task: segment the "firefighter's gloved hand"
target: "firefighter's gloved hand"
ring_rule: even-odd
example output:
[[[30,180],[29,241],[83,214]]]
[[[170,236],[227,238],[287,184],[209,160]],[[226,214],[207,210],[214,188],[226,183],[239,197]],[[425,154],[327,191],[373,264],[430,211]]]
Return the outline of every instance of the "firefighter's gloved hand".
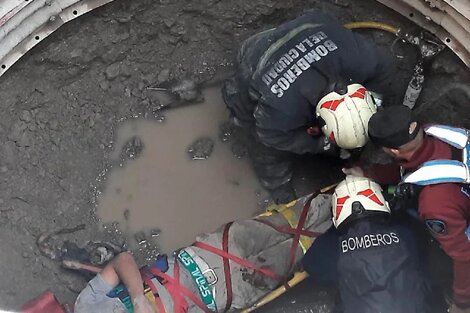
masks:
[[[318,153],[327,155],[332,156],[339,157],[340,153],[340,150],[338,146],[331,142],[329,138],[325,136],[321,136],[318,140],[320,146],[318,150],[319,151]]]
[[[296,199],[297,197],[291,183],[287,183],[285,184],[280,186],[274,189],[269,190],[271,196],[273,200],[276,204],[283,204],[288,203]]]
[[[410,203],[412,199],[416,196],[416,189],[414,185],[412,184],[404,183],[397,185],[397,186],[393,196],[389,203],[391,208],[396,211],[400,211],[405,210],[410,208]]]

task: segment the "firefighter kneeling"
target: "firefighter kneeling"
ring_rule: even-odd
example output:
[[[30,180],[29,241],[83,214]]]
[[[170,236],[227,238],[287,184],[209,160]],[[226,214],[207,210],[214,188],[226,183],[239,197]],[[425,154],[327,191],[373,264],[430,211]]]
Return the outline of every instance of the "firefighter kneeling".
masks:
[[[418,313],[429,312],[428,296],[430,291],[418,258],[415,237],[411,229],[394,221],[391,216],[389,206],[382,193],[381,187],[370,179],[361,177],[347,176],[345,180],[336,187],[332,200],[332,219],[335,227],[317,239],[307,253],[303,261],[305,269],[317,284],[328,284],[338,287],[342,305],[342,312],[347,313]]]

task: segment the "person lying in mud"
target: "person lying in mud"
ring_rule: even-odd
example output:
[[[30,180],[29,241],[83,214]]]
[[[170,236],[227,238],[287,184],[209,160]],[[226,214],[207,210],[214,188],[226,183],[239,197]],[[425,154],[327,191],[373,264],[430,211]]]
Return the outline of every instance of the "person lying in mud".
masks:
[[[307,252],[303,261],[304,268],[310,275],[314,283],[338,287],[341,301],[340,307],[334,312],[349,313],[423,313],[430,312],[430,287],[423,269],[423,263],[417,249],[416,236],[410,227],[392,220],[390,208],[382,193],[381,187],[370,179],[362,177],[347,176],[345,180],[338,185],[332,198],[332,211],[334,228],[318,238]]]
[[[245,132],[248,138],[248,150],[256,173],[263,187],[269,190],[276,203],[286,203],[297,198],[291,183],[292,173],[292,154],[324,154],[339,157],[339,148],[352,149],[364,146],[367,140],[367,121],[375,110],[375,106],[368,90],[386,95],[392,93],[391,83],[395,69],[392,57],[361,36],[343,27],[337,19],[325,13],[310,12],[294,20],[252,36],[243,43],[238,56],[238,67],[236,75],[225,81],[223,88],[224,101],[230,112],[232,122]]]
[[[185,312],[192,313],[231,312],[249,307],[287,280],[295,271],[299,270],[304,245],[312,239],[300,238],[301,232],[305,236],[312,236],[324,232],[331,227],[330,209],[331,195],[317,194],[298,199],[294,205],[285,208],[287,215],[276,213],[226,224],[214,232],[198,236],[195,243],[176,252],[170,256],[159,256],[156,261],[140,269],[130,254],[126,253],[121,254],[105,267],[82,291],[76,301],[74,313],[122,313],[127,312],[146,313],[155,312],[162,313]],[[301,231],[291,228],[290,222],[301,225]],[[283,216],[289,216],[289,221]]]

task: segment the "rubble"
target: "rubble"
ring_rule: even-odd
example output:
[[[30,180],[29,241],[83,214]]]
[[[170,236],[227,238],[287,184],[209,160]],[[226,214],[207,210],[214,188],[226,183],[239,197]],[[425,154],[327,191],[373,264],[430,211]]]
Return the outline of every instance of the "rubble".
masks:
[[[214,141],[210,138],[200,138],[196,140],[188,147],[187,151],[189,155],[192,160],[204,160],[209,158],[213,151],[214,145]]]

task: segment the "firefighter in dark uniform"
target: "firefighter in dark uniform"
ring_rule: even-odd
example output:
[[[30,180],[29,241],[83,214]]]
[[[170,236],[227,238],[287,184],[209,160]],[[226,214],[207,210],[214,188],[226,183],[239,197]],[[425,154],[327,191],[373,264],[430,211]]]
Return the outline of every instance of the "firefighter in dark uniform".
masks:
[[[468,176],[469,155],[468,132],[464,129],[456,128],[443,125],[429,125],[425,127],[421,127],[410,109],[403,106],[393,106],[374,114],[369,123],[369,133],[371,141],[382,147],[385,152],[394,157],[396,161],[390,164],[382,165],[373,165],[343,169],[344,173],[369,177],[380,183],[387,184],[396,184],[400,182],[397,198],[417,197],[418,214],[430,232],[440,244],[442,248],[453,261],[454,278],[453,283],[454,303],[450,310],[451,313],[470,312],[470,242],[468,236],[468,222],[470,218],[470,197]]]
[[[345,180],[336,187],[332,202],[333,228],[324,235],[318,238],[307,252],[303,261],[304,269],[309,273],[312,280],[318,284],[329,284],[338,287],[341,301],[341,309],[336,308],[336,312],[351,313],[429,313],[429,297],[431,289],[422,266],[416,245],[416,237],[410,228],[391,219],[389,206],[384,197],[379,185],[367,178],[351,176],[347,176]]]
[[[328,125],[326,130],[323,122],[316,117],[323,114],[315,109],[321,98],[335,90],[332,101],[336,100],[343,104],[341,96],[348,94],[352,100],[359,101],[370,96],[357,97],[357,92],[364,94],[361,88],[346,88],[351,83],[363,84],[369,90],[386,95],[395,69],[392,58],[361,36],[345,28],[334,17],[323,13],[311,12],[275,28],[256,34],[244,42],[239,53],[237,74],[225,82],[223,89],[224,100],[231,113],[233,123],[248,132],[252,143],[248,147],[255,171],[263,186],[268,189],[276,202],[287,202],[296,198],[291,182],[292,171],[291,154],[327,154],[338,155],[338,149],[334,143],[341,147],[339,134],[331,134],[339,125]],[[356,141],[346,140],[347,144],[341,148],[357,147],[363,145],[368,132],[346,123],[347,131],[341,133],[352,133],[357,137]],[[342,124],[341,120],[362,119],[362,125],[366,125],[370,116],[359,108],[358,112],[351,112],[352,117],[343,116],[337,124]],[[333,111],[337,109],[337,102],[332,105],[323,105]],[[371,110],[364,105],[365,111]],[[322,126],[325,135],[321,135]]]

